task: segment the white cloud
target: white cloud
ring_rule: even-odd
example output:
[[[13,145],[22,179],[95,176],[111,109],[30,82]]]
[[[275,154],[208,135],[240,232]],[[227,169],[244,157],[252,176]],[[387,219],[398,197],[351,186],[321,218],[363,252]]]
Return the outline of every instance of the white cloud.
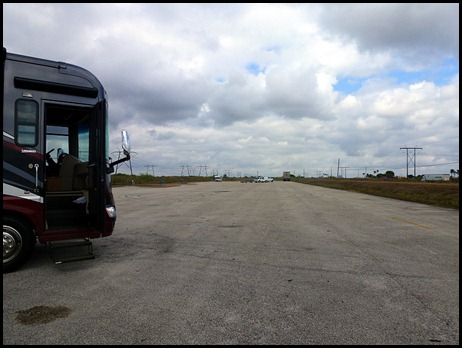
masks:
[[[94,73],[108,90],[110,109],[111,151],[117,154],[121,128],[127,129],[131,135],[135,173],[144,172],[147,165],[156,164],[156,174],[180,174],[184,166],[198,167],[207,165],[209,169],[252,175],[280,176],[285,169],[312,176],[319,172],[330,173],[339,160],[356,175],[369,167],[404,175],[406,162],[403,146],[419,146],[419,163],[434,165],[421,170],[444,172],[458,168],[459,144],[459,26],[459,4],[147,4],[3,4],[3,42],[8,51],[81,65]]]

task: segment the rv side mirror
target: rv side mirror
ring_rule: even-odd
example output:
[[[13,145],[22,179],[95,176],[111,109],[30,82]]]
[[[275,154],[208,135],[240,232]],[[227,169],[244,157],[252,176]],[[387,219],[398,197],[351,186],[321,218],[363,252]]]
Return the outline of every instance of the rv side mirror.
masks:
[[[113,167],[117,165],[126,161],[130,160],[130,154],[131,148],[129,136],[127,131],[123,130],[121,130],[122,138],[122,146],[125,157],[109,164],[109,166],[107,169],[107,173],[109,174],[113,172],[114,171]]]
[[[131,149],[130,139],[127,131],[125,130],[121,130],[122,138],[122,148],[124,152],[124,153],[127,157],[130,153]]]

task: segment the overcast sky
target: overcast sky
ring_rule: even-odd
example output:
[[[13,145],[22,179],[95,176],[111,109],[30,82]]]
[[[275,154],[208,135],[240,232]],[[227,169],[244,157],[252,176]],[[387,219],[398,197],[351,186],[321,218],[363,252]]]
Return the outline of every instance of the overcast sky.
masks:
[[[10,52],[80,65],[95,74],[108,91],[110,110],[110,151],[116,160],[121,149],[120,129],[129,130],[133,154],[131,163],[134,174],[177,175],[227,174],[233,176],[282,176],[283,170],[302,176],[338,175],[356,177],[390,170],[401,176],[414,173],[414,161],[418,174],[445,173],[459,169],[459,4],[127,4],[7,4],[3,3],[3,46]],[[118,167],[119,173],[131,173],[128,164]]]

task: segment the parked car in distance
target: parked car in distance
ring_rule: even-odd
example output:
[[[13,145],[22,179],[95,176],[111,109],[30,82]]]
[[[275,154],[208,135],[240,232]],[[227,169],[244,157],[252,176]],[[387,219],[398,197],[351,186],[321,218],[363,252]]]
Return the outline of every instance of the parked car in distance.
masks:
[[[216,183],[217,182],[221,182],[222,181],[222,177],[219,175],[215,175],[214,179]]]
[[[273,182],[273,178],[269,177],[268,177],[259,176],[255,178],[253,182],[258,183]]]

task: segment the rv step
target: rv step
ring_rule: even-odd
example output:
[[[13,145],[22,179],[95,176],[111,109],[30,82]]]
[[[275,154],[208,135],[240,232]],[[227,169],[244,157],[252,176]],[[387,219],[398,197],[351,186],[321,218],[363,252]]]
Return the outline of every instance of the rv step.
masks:
[[[92,242],[91,241],[87,239],[82,239],[84,240],[74,240],[58,241],[50,242],[48,243],[49,247],[53,249],[62,248],[74,247],[83,246],[87,246],[91,247],[92,246]]]
[[[77,240],[61,241],[49,242],[48,245],[51,257],[54,263],[57,264],[72,262],[91,259],[95,259],[92,248],[92,243],[88,238],[83,240]],[[77,250],[81,251],[81,247],[88,247],[86,255],[76,255],[77,249],[79,246],[80,248]],[[56,252],[60,249],[67,249],[68,252]],[[70,248],[75,248],[71,252]]]
[[[93,255],[83,255],[85,256],[80,256],[64,258],[57,260],[58,259],[53,259],[53,262],[56,264],[60,264],[64,263],[80,261],[85,260],[93,259],[96,257]]]

